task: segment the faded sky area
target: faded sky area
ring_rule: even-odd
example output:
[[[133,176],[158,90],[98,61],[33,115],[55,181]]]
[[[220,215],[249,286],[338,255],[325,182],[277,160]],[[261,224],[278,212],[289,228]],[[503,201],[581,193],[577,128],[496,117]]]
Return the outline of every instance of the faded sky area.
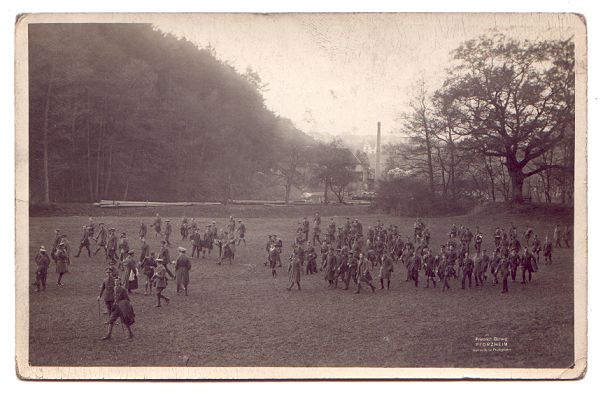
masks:
[[[210,44],[215,48],[218,58],[226,61],[242,73],[249,65],[269,86],[264,94],[267,106],[279,115],[289,118],[303,131],[344,135],[348,133],[363,134],[375,133],[376,121],[381,121],[384,133],[394,132],[400,128],[399,115],[405,110],[414,85],[422,76],[430,88],[437,88],[445,77],[446,69],[450,64],[450,52],[464,41],[495,30],[520,39],[566,39],[573,35],[573,26],[577,17],[570,14],[269,14],[185,14],[165,17],[154,24],[160,29],[191,41],[203,47]]]

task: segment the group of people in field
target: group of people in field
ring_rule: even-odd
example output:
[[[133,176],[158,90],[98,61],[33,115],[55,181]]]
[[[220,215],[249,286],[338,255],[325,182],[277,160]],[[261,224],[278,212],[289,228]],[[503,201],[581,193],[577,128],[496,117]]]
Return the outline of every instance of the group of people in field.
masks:
[[[172,227],[169,219],[163,220],[158,213],[151,225],[155,236],[160,238],[160,247],[157,252],[151,251],[146,239],[149,235],[146,223],[142,220],[137,234],[140,242],[138,257],[125,231],[118,235],[115,228],[106,226],[102,221],[97,225],[92,218],[82,228],[82,236],[76,258],[80,257],[82,250],[86,250],[89,258],[103,250],[106,266],[98,297],[100,315],[100,301],[103,301],[106,309],[104,313],[109,315],[107,334],[101,339],[105,340],[111,338],[113,327],[118,320],[127,328],[129,338],[134,337],[131,328],[135,320],[134,310],[129,296],[140,286],[139,278],[144,279],[144,295],[156,294],[156,306],[161,307],[163,301],[169,305],[170,300],[164,293],[167,287],[169,278],[176,281],[176,293],[188,296],[189,274],[192,267],[191,258],[205,258],[206,252],[209,258],[214,247],[218,249],[218,265],[225,259],[232,263],[235,253],[235,245],[246,244],[245,237],[246,229],[242,220],[238,220],[238,226],[232,215],[223,230],[218,230],[215,220],[208,224],[202,234],[194,218],[183,217],[180,227],[180,232],[183,241],[187,240],[191,242],[191,254],[189,259],[186,248],[178,246],[178,257],[173,261],[170,252]],[[57,286],[64,287],[63,277],[71,263],[71,249],[67,236],[56,228],[54,241],[50,254],[43,244],[35,257],[36,275],[33,285],[36,292],[46,290],[47,278],[51,260],[55,262],[56,271],[58,275]],[[93,252],[91,246],[94,242],[96,248]]]
[[[321,217],[317,212],[313,219],[312,229],[306,216],[299,222],[289,258],[289,291],[295,286],[300,290],[301,274],[311,275],[322,271],[330,289],[338,288],[339,282],[346,291],[353,281],[358,294],[364,285],[375,291],[373,276],[376,272],[380,288],[389,290],[395,266],[399,266],[401,271],[405,271],[405,280],[417,285],[424,280],[426,289],[440,282],[443,292],[451,289],[451,280],[459,279],[461,289],[483,286],[490,276],[493,286],[502,282],[502,294],[509,291],[508,280],[516,281],[521,271],[521,284],[529,284],[541,261],[541,254],[545,264],[552,264],[553,247],[571,247],[571,229],[567,225],[563,230],[559,224],[555,226],[552,240],[546,235],[542,241],[529,225],[521,235],[513,224],[508,230],[496,226],[493,234],[494,248],[490,252],[483,247],[484,234],[477,227],[474,234],[468,226],[452,224],[445,244],[433,247],[429,228],[420,217],[414,223],[413,236],[404,237],[396,225],[387,226],[379,221],[365,230],[360,220],[347,218],[343,225],[338,226],[332,217],[323,234],[321,227]],[[282,246],[272,234],[266,246],[267,262],[272,270],[272,276],[276,275],[275,268],[281,264]]]
[[[555,225],[552,239],[546,235],[542,241],[530,226],[520,234],[514,225],[507,230],[497,226],[492,233],[494,247],[490,252],[483,247],[484,235],[478,227],[474,233],[469,227],[455,224],[451,226],[446,243],[436,247],[432,246],[430,229],[420,217],[415,221],[412,238],[403,236],[398,226],[383,224],[380,220],[365,229],[360,220],[347,218],[339,227],[332,217],[323,229],[322,217],[317,212],[311,222],[305,216],[298,224],[288,261],[289,291],[295,287],[300,291],[302,272],[309,276],[322,272],[329,289],[336,289],[340,284],[345,291],[353,284],[358,294],[364,286],[376,291],[375,274],[382,290],[389,290],[394,269],[405,272],[405,280],[417,286],[423,280],[425,288],[441,286],[442,291],[450,290],[452,279],[459,280],[461,289],[484,285],[490,279],[493,286],[502,282],[502,293],[509,292],[508,281],[520,278],[523,285],[529,283],[538,270],[542,253],[543,264],[552,264],[553,247],[571,247],[571,227]],[[135,315],[130,296],[140,286],[139,277],[144,281],[144,295],[155,295],[157,308],[171,301],[164,293],[170,279],[176,280],[176,293],[188,296],[189,274],[192,267],[191,259],[210,257],[213,250],[217,248],[217,263],[221,264],[225,259],[232,263],[236,247],[242,244],[246,246],[246,228],[242,220],[236,221],[231,215],[221,231],[214,220],[202,230],[194,218],[184,217],[180,225],[181,240],[191,242],[191,252],[189,257],[186,248],[178,247],[178,255],[173,261],[170,252],[172,228],[169,218],[164,220],[157,214],[150,226],[154,232],[149,235],[146,223],[141,221],[138,233],[139,245],[138,255],[132,247],[125,231],[118,234],[116,229],[101,222],[97,225],[91,217],[83,228],[76,259],[85,248],[89,258],[102,251],[107,265],[98,296],[99,308],[101,299],[109,316],[107,333],[102,339],[110,339],[113,327],[119,319],[131,338]],[[45,291],[51,260],[55,263],[58,287],[64,286],[63,278],[71,262],[71,248],[66,235],[56,228],[54,242],[49,253],[43,245],[35,257],[36,268],[35,291]],[[265,248],[267,255],[264,265],[269,266],[273,277],[277,277],[277,268],[282,266],[283,241],[276,234],[270,234]],[[146,239],[154,234],[161,241],[158,252],[151,251]]]

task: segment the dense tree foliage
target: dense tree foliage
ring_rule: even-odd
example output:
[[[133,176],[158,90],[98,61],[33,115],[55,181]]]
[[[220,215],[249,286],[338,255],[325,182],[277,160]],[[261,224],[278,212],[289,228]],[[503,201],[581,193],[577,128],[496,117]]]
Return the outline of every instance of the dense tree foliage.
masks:
[[[102,199],[165,200],[223,200],[253,197],[255,192],[266,191],[259,175],[273,173],[280,165],[283,150],[311,144],[312,140],[266,108],[261,92],[268,87],[251,68],[242,75],[229,65],[216,59],[211,47],[201,49],[185,39],[178,39],[144,24],[38,24],[29,27],[29,92],[30,194],[32,202],[91,201]]]

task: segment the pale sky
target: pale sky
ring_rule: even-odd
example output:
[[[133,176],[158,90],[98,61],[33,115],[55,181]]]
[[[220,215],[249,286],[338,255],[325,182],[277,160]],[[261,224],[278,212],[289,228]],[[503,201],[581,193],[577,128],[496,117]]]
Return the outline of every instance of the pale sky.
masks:
[[[215,48],[218,58],[227,62],[243,73],[248,66],[258,73],[269,89],[264,94],[268,108],[280,115],[291,119],[297,127],[306,132],[317,132],[341,135],[352,132],[360,134],[375,133],[377,121],[381,121],[383,132],[388,133],[400,129],[399,114],[405,110],[414,84],[422,76],[431,88],[437,88],[445,76],[445,70],[450,64],[450,53],[464,41],[496,29],[517,38],[566,39],[573,35],[577,17],[567,14],[317,14],[185,14],[170,16],[154,23],[162,30],[182,36],[203,47],[210,44]]]

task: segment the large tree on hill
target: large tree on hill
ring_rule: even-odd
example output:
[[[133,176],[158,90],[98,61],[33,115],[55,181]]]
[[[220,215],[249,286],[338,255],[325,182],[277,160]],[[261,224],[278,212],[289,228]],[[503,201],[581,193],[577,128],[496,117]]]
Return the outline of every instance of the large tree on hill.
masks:
[[[540,159],[563,141],[574,128],[574,44],[570,41],[518,41],[499,34],[492,37],[483,36],[466,42],[453,52],[456,64],[442,88],[437,94],[447,113],[455,119],[454,133],[463,139],[467,149],[474,150],[486,157],[502,157],[510,178],[513,202],[521,203],[523,199],[523,183],[526,178],[563,165]]]

